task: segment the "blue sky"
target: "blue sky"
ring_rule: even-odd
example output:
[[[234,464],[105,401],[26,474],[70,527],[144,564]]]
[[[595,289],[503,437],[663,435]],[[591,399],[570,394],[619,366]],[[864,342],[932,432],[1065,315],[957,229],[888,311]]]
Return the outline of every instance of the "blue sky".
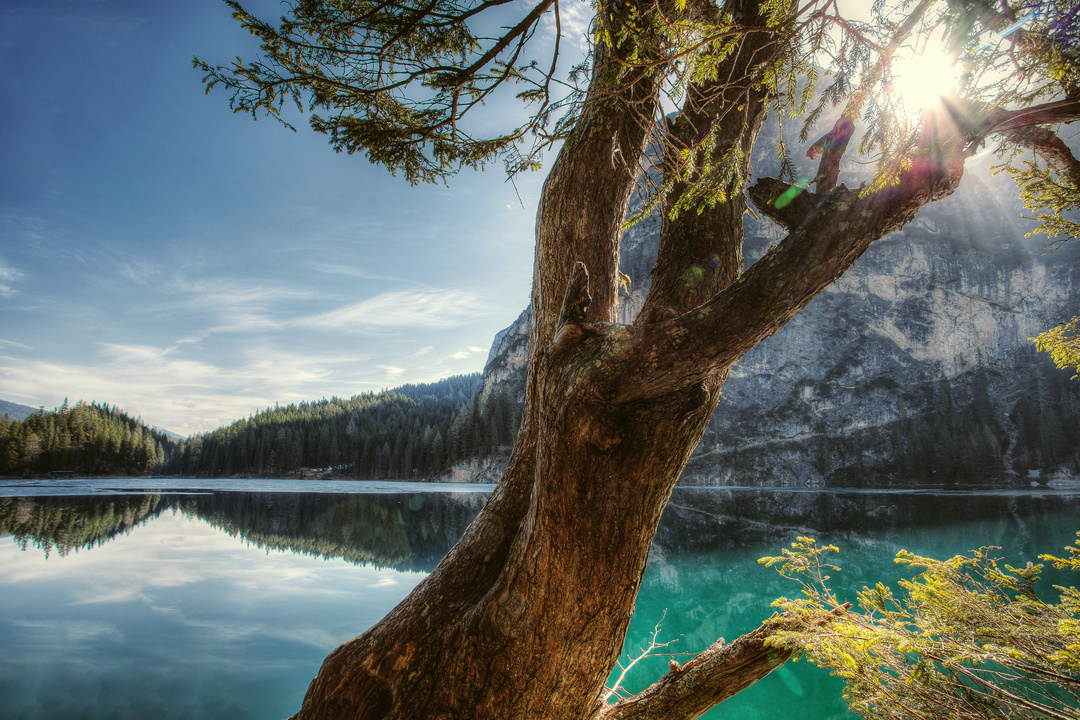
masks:
[[[191,55],[218,63],[253,54],[254,43],[219,0],[5,0],[0,7],[0,92],[5,104],[0,117],[0,398],[46,409],[81,399],[112,403],[150,423],[184,434],[208,430],[273,405],[367,391],[481,370],[493,336],[527,305],[531,278],[534,216],[542,175],[519,178],[516,192],[498,169],[460,175],[447,186],[412,187],[358,156],[338,155],[301,121],[295,134],[270,121],[231,114],[222,91],[206,96]],[[274,0],[257,0],[244,6],[270,18],[282,12]]]

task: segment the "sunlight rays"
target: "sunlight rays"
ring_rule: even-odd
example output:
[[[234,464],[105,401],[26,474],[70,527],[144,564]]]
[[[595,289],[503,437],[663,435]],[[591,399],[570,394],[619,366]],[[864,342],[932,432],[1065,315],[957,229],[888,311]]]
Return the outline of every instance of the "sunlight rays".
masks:
[[[953,93],[956,79],[956,71],[953,61],[940,46],[940,43],[928,42],[923,51],[906,58],[898,60],[894,68],[892,88],[903,108],[911,115],[917,117],[923,110],[935,107],[942,99]]]

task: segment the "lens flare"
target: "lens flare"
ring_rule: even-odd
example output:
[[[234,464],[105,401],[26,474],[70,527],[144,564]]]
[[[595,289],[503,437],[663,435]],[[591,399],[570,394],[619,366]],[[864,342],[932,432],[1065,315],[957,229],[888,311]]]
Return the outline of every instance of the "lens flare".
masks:
[[[908,112],[916,113],[937,104],[942,96],[947,96],[954,90],[955,68],[951,60],[945,53],[930,46],[920,54],[898,61],[894,68],[893,88]]]

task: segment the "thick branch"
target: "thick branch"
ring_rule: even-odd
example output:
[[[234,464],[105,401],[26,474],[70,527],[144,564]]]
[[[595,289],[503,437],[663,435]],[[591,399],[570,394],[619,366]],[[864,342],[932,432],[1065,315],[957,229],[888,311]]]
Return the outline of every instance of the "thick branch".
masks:
[[[641,692],[603,709],[598,720],[692,720],[766,676],[788,659],[792,653],[790,649],[769,645],[768,639],[782,629],[791,616],[785,614],[775,615],[756,629],[727,644],[720,640],[682,666],[672,663],[670,673]],[[824,626],[848,610],[851,606],[846,603],[811,621],[813,625]]]
[[[983,135],[992,134],[1006,134],[1024,128],[1040,125],[1048,125],[1074,122],[1080,120],[1080,99],[1066,99],[1011,111],[999,110],[995,109],[987,113],[986,117],[979,127]]]
[[[790,657],[790,651],[766,646],[766,640],[776,629],[763,625],[755,630],[727,644],[720,640],[685,664],[671,672],[642,692],[604,709],[599,716],[603,720],[689,720],[699,717],[716,705],[763,678]]]
[[[962,175],[964,154],[959,137],[941,142],[933,153],[928,152],[900,175],[900,183],[863,198],[841,184],[806,213],[815,197],[810,194],[798,203],[775,212],[794,228],[786,238],[762,257],[732,285],[701,306],[676,318],[637,327],[636,339],[613,350],[614,362],[609,363],[609,396],[616,402],[667,393],[705,379],[710,372],[730,366],[755,345],[778,330],[823,289],[840,277],[873,242],[909,222],[922,206],[953,193]],[[768,180],[774,191],[779,188],[778,181]]]
[[[652,322],[677,315],[699,305],[733,282],[742,270],[743,215],[747,207],[740,185],[748,174],[752,150],[765,115],[767,91],[761,82],[762,68],[771,66],[785,49],[785,43],[772,28],[766,27],[757,3],[727,3],[724,9],[732,14],[732,21],[745,29],[737,48],[716,67],[715,77],[688,85],[685,104],[667,130],[661,167],[666,194],[661,205],[663,215],[660,245],[649,292],[638,322]],[[726,166],[732,177],[715,181],[721,185],[711,190],[723,196],[705,208],[675,210],[696,185],[708,180],[709,169]],[[708,157],[697,158],[697,148],[710,144],[714,147]],[[703,165],[687,175],[684,164],[696,159]],[[690,161],[681,156],[685,150],[693,150]]]
[[[823,196],[799,190],[774,179],[763,179],[749,191],[763,213],[789,229],[790,234],[729,287],[706,303],[675,318],[637,325],[636,339],[613,349],[614,358],[602,380],[613,403],[663,394],[706,379],[712,371],[730,366],[755,345],[776,332],[814,297],[843,274],[871,243],[911,221],[922,206],[953,193],[963,175],[963,162],[987,133],[1003,134],[1039,125],[1080,120],[1080,101],[1066,100],[1015,111],[994,110],[967,121],[967,116],[929,117],[922,133],[923,145],[896,184],[864,197],[842,185]]]

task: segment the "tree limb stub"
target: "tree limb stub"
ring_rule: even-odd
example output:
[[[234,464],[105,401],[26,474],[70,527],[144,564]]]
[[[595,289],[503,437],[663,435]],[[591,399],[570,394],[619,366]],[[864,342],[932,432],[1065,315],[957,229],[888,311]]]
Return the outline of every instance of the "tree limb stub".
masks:
[[[822,201],[822,196],[797,185],[792,185],[775,178],[763,177],[748,189],[748,196],[761,213],[789,231],[795,230],[811,217]]]

